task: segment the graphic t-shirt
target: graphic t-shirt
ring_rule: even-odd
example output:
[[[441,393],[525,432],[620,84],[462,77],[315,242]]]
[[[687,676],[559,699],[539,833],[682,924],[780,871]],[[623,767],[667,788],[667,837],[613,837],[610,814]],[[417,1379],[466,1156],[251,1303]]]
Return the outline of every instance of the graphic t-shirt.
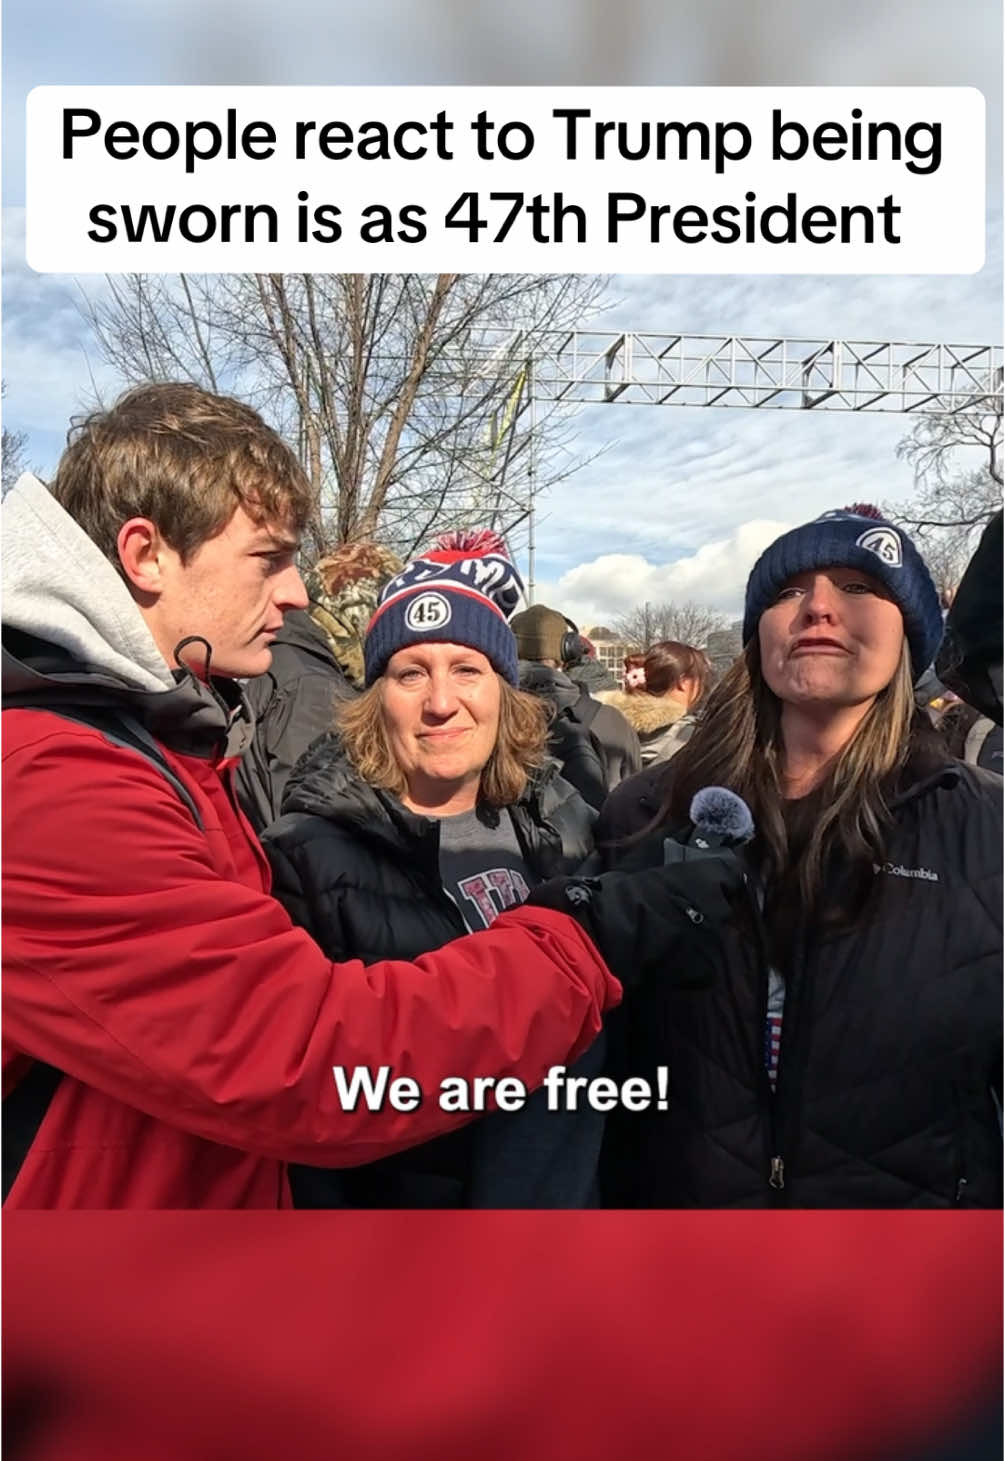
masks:
[[[769,970],[769,985],[765,1027],[765,1042],[764,1061],[772,1090],[776,1090],[781,1048],[781,1042],[785,995],[785,981],[780,972],[772,966]]]
[[[792,962],[797,932],[808,916],[799,885],[798,874],[800,861],[808,845],[824,804],[825,791],[819,789],[804,797],[784,801],[781,806],[787,832],[789,869],[786,875],[777,881],[762,905],[769,925],[773,959],[769,972],[767,1004],[764,1031],[764,1062],[773,1092],[777,1088],[787,982],[792,976]]]
[[[470,1127],[471,1153],[465,1204],[473,1208],[583,1208],[597,1205],[596,1175],[605,1116],[590,1109],[548,1111],[544,1089],[532,1092],[521,1111],[491,1113]],[[489,927],[500,913],[523,902],[535,880],[524,860],[511,816],[506,810],[479,818],[476,811],[440,819],[439,875],[446,891],[459,908],[469,932]],[[590,1078],[602,1073],[607,1052],[602,1034],[572,1068],[570,1074]]]
[[[468,930],[473,932],[489,927],[500,913],[523,902],[528,895],[532,879],[521,852],[511,818],[506,810],[501,813],[495,826],[480,818],[477,810],[440,819],[439,868],[443,887],[458,907]]]

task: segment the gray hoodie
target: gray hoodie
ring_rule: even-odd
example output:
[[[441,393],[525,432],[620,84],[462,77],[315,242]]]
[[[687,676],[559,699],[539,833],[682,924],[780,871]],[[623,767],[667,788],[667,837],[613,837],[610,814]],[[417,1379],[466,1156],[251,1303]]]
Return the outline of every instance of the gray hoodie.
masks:
[[[250,740],[251,720],[236,682],[220,679],[204,684],[188,668],[169,669],[124,581],[104,555],[36,477],[25,473],[2,501],[3,629],[2,686],[5,704],[43,708],[104,707],[126,710],[165,744],[182,753],[206,755],[240,755]]]

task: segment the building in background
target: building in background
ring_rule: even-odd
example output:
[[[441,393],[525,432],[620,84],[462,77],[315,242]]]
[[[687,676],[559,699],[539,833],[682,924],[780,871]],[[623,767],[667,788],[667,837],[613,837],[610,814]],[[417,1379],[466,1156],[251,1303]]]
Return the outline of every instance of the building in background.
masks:
[[[597,661],[616,677],[620,688],[624,688],[624,659],[626,655],[635,651],[638,647],[628,643],[614,634],[612,630],[602,626],[595,626],[584,630],[585,635],[595,647]]]
[[[705,651],[712,665],[716,678],[720,677],[732,664],[742,651],[742,620],[735,620],[728,629],[714,631],[709,634]]]
[[[594,646],[598,662],[615,675],[620,686],[624,686],[624,656],[638,651],[639,647],[616,636],[612,630],[603,626],[594,626],[583,631]],[[708,636],[705,651],[712,665],[717,679],[726,671],[742,651],[742,620],[734,620],[727,629],[712,631]]]

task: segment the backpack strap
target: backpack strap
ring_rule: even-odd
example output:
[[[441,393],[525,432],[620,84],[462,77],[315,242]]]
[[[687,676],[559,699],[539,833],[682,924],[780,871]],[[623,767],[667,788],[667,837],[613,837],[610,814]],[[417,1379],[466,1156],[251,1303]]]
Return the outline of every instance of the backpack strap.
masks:
[[[2,1100],[2,1198],[6,1198],[36,1137],[63,1076],[62,1071],[36,1060],[27,1073]],[[97,730],[111,743],[134,751],[155,767],[170,785],[187,808],[199,830],[204,830],[204,823],[191,793],[166,760],[160,745],[144,725],[124,711],[102,707],[72,707],[44,705],[33,699],[19,707],[9,701],[5,708],[28,708],[45,710],[69,721],[86,725]]]
[[[571,709],[573,716],[580,724],[589,729],[600,707],[601,703],[593,697],[585,686],[581,686],[578,699]]]
[[[5,1201],[36,1137],[62,1078],[62,1071],[36,1060],[27,1073],[2,1101],[2,1200]]]
[[[577,706],[566,706],[556,715],[551,724],[548,743],[550,752],[559,763],[563,777],[595,811],[599,810],[608,795],[606,765],[594,735],[576,714]]]
[[[173,789],[188,810],[200,831],[204,830],[204,823],[190,791],[169,764],[158,742],[141,722],[124,710],[105,707],[50,705],[31,698],[19,706],[9,701],[5,708],[26,708],[43,710],[72,722],[86,725],[99,731],[110,743],[133,750],[154,766]]]

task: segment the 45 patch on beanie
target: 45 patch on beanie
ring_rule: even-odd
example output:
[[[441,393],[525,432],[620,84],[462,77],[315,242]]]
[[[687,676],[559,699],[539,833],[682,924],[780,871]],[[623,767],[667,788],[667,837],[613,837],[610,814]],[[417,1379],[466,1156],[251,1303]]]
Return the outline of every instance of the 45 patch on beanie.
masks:
[[[760,617],[774,602],[787,581],[799,574],[842,565],[862,571],[880,581],[901,610],[915,677],[916,681],[933,661],[943,635],[943,621],[938,594],[930,574],[918,550],[904,531],[885,519],[875,506],[858,503],[846,508],[829,511],[813,521],[796,528],[776,539],[758,559],[748,579],[743,627],[744,645],[756,634]]]

